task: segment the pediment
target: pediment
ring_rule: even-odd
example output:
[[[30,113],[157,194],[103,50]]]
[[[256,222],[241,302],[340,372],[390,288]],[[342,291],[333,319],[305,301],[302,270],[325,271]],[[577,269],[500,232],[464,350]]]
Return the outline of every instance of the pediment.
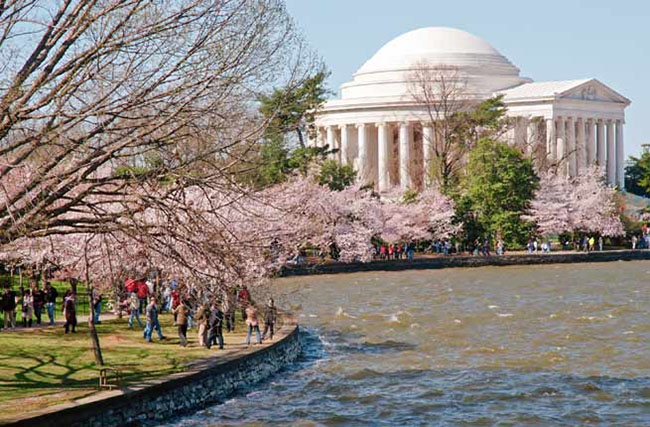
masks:
[[[597,80],[593,79],[586,82],[557,95],[559,99],[567,99],[587,101],[604,102],[619,103],[630,104],[630,100],[619,94],[612,89]]]

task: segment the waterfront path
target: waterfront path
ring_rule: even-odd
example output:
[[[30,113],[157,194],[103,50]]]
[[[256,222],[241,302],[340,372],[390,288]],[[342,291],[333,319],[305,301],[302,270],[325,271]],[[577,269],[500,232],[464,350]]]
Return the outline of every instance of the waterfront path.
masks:
[[[547,253],[534,253],[530,254],[525,252],[509,253],[505,255],[477,256],[464,254],[460,255],[429,255],[417,256],[412,260],[403,259],[395,260],[377,260],[367,263],[353,263],[319,262],[285,266],[280,273],[281,277],[323,274],[333,274],[372,271],[398,271],[405,270],[492,266],[551,264],[597,262],[650,260],[650,250],[611,250],[590,252],[562,251]]]

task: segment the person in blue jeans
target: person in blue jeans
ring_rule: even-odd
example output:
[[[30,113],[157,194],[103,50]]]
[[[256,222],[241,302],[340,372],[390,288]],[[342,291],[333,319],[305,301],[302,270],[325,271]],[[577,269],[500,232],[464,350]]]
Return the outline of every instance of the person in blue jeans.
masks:
[[[143,323],[140,318],[139,313],[139,308],[140,302],[138,297],[136,293],[132,292],[130,295],[129,302],[130,315],[128,323],[130,329],[133,329],[133,319],[137,320],[139,327],[143,329]]]
[[[155,297],[151,297],[149,303],[146,307],[145,311],[146,315],[146,326],[144,330],[144,337],[147,342],[151,342],[152,338],[153,330],[155,329],[157,333],[160,340],[164,340],[166,338],[162,333],[158,318],[158,309],[156,305]]]
[[[101,310],[102,296],[97,288],[93,288],[91,294],[92,298],[93,318],[93,324],[101,324],[100,318]]]
[[[49,281],[45,283],[45,301],[50,325],[54,325],[56,299],[58,296],[58,292],[56,288],[52,287]]]
[[[256,333],[257,343],[262,345],[262,340],[259,325],[258,314],[257,310],[252,303],[246,309],[246,323],[248,327],[246,338],[246,342],[247,346],[250,346],[252,333],[254,330]]]

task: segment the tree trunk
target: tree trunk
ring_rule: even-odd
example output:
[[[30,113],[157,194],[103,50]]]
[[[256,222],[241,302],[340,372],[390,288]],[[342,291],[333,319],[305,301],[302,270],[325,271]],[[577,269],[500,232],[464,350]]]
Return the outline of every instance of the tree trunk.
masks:
[[[88,319],[89,332],[91,340],[93,353],[94,353],[95,363],[98,366],[103,366],[104,364],[103,358],[102,354],[98,335],[97,331],[93,322],[93,314],[91,309]]]
[[[89,309],[88,322],[89,332],[96,366],[103,366],[104,364],[103,358],[102,354],[98,334],[95,325],[93,321],[94,313],[93,289],[94,287],[90,285],[90,278],[88,272],[88,267],[86,267],[86,273],[87,287],[89,302]],[[85,253],[87,261],[87,249]]]
[[[303,135],[300,129],[296,129],[296,131],[298,135],[299,143],[301,148],[306,148]]]

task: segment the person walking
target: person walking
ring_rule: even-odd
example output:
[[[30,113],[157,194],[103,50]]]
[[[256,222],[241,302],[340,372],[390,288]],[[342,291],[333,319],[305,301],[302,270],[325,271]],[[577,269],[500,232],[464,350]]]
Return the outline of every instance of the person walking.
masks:
[[[190,310],[189,309],[186,300],[181,299],[178,306],[173,311],[176,316],[176,322],[178,329],[178,333],[181,347],[187,347],[187,339],[188,319]]]
[[[91,293],[91,298],[93,314],[93,324],[101,324],[100,317],[101,311],[102,295],[98,288],[93,287]]]
[[[247,288],[247,285],[244,284],[238,294],[238,304],[241,310],[242,321],[246,321],[247,315],[247,308],[251,303],[251,297],[250,293]]]
[[[70,289],[64,297],[63,308],[65,320],[66,320],[64,325],[65,333],[66,334],[70,332],[75,333],[77,324],[75,294]]]
[[[147,342],[152,342],[152,335],[155,328],[157,333],[160,340],[164,340],[166,338],[162,333],[158,317],[158,310],[155,297],[151,296],[149,300],[149,304],[147,305],[145,310],[146,316],[146,325],[144,331],[144,337]]]
[[[23,327],[32,327],[32,320],[34,307],[33,306],[33,297],[29,288],[23,291],[22,302],[22,321]]]
[[[55,315],[56,300],[58,296],[58,291],[53,287],[48,280],[45,284],[44,294],[45,292],[45,302],[48,316],[49,320],[49,325],[54,325]]]
[[[275,324],[277,320],[277,309],[275,306],[273,298],[270,298],[268,301],[264,317],[265,326],[264,331],[262,335],[262,339],[265,340],[268,332],[270,332],[270,339],[272,342],[274,334]]]
[[[209,322],[210,318],[210,309],[206,303],[202,303],[197,311],[195,318],[198,324],[198,336],[199,346],[206,347],[210,348],[207,343],[208,339],[208,332],[210,328]]]
[[[599,251],[603,251],[604,241],[602,236],[599,236],[598,241]]]
[[[218,304],[214,304],[210,311],[209,328],[209,332],[206,345],[209,350],[213,344],[218,344],[219,349],[223,349],[224,345],[223,332],[223,326],[224,314]]]
[[[246,339],[247,346],[250,346],[251,337],[253,330],[255,330],[258,344],[262,344],[262,340],[259,325],[258,314],[257,310],[252,302],[251,302],[246,309],[246,323],[248,327]]]
[[[226,328],[227,332],[235,332],[235,314],[237,306],[237,290],[236,288],[231,292],[227,292],[227,299],[223,308],[225,319]]]
[[[146,308],[146,303],[147,299],[150,295],[149,294],[149,287],[147,286],[145,278],[140,278],[136,283],[136,289],[137,295],[140,301],[140,305],[139,310],[140,314],[142,314]]]
[[[133,319],[137,320],[138,324],[141,329],[144,327],[143,323],[140,318],[139,311],[140,305],[140,301],[138,297],[136,292],[131,292],[129,298],[129,306],[130,314],[128,323],[130,329],[133,329]]]
[[[170,296],[171,300],[170,311],[174,313],[174,309],[177,308],[180,302],[180,287],[178,287],[171,290]],[[174,317],[174,322],[176,322],[176,314],[172,314]]]
[[[38,283],[35,283],[32,289],[32,298],[33,302],[34,314],[36,321],[36,326],[41,326],[42,320],[42,314],[43,308],[45,304],[45,295],[44,291],[40,289]]]
[[[1,306],[4,316],[4,329],[7,330],[9,324],[11,327],[11,329],[15,329],[16,323],[16,316],[15,312],[16,306],[16,297],[15,293],[12,288],[11,285],[7,284],[1,298],[0,302]]]

